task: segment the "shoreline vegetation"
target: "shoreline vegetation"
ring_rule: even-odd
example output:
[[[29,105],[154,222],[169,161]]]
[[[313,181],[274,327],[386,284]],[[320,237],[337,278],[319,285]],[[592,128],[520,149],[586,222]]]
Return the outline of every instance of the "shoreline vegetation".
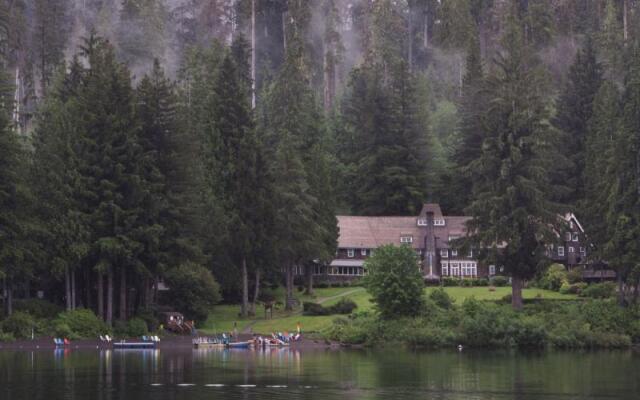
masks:
[[[307,309],[299,308],[292,311],[277,309],[271,319],[264,319],[264,310],[259,307],[254,318],[240,318],[240,304],[216,306],[198,329],[198,335],[213,335],[233,331],[235,327],[241,337],[280,331],[293,331],[297,323],[301,323],[307,345],[324,347],[338,345],[350,347],[384,347],[402,345],[410,348],[433,349],[455,349],[459,344],[465,348],[582,349],[611,348],[627,348],[640,341],[640,309],[618,307],[612,294],[609,298],[587,298],[552,290],[531,287],[524,289],[524,309],[520,312],[513,311],[510,305],[510,286],[444,286],[428,287],[423,290],[423,303],[417,316],[392,319],[381,318],[367,290],[356,283],[317,289],[312,297],[299,290],[297,298]],[[49,343],[44,338],[51,336],[69,336],[82,348],[94,348],[94,338],[108,331],[119,337],[134,337],[148,333],[147,324],[158,333],[158,324],[139,318],[110,330],[87,309],[64,313],[43,301],[31,301],[32,304],[17,303],[18,310],[8,322],[3,322],[0,335],[0,347],[7,349],[32,349]],[[344,314],[339,314],[341,305],[352,304],[357,307]],[[272,293],[278,299],[285,298],[280,287]],[[181,337],[163,336],[164,341],[180,341]],[[328,316],[317,309],[332,310]],[[31,327],[34,328],[35,341],[31,341]],[[57,314],[57,318],[47,319]]]

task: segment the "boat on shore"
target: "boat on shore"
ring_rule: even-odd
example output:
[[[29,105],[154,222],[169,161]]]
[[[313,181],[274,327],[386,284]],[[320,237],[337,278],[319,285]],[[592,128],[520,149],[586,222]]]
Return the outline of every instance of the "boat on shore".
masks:
[[[121,349],[155,349],[156,345],[156,342],[128,342],[122,341],[120,342],[113,342],[112,345],[114,350]]]

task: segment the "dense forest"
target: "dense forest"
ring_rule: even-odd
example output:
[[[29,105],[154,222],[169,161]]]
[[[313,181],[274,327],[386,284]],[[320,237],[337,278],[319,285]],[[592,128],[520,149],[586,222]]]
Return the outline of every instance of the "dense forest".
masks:
[[[5,314],[11,314],[13,299],[40,295],[69,309],[91,308],[109,324],[156,306],[161,282],[172,288],[165,303],[199,319],[218,301],[242,302],[242,314],[252,313],[263,289],[281,283],[287,288],[287,307],[293,306],[294,268],[306,269],[305,286],[312,291],[312,267],[332,259],[337,241],[336,214],[415,215],[424,201],[439,202],[448,214],[470,213],[482,243],[509,241],[505,263],[514,278],[528,279],[538,268],[531,255],[540,253],[542,228],[559,212],[571,210],[583,220],[599,258],[607,260],[622,280],[640,280],[640,8],[640,1],[625,0],[1,0],[2,100],[0,116],[0,274]]]

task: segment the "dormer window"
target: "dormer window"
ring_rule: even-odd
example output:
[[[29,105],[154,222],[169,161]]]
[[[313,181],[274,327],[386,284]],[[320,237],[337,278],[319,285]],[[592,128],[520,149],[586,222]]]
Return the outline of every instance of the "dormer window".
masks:
[[[443,219],[435,219],[434,222],[434,226],[445,226],[445,220]]]
[[[457,249],[452,249],[451,251],[451,255],[454,257],[458,255],[458,253]]]
[[[443,258],[448,258],[448,251],[445,249],[441,249],[440,252],[440,256]]]
[[[579,237],[578,233],[575,233],[575,231],[572,235],[572,241],[576,242],[579,241]]]
[[[407,236],[401,236],[400,239],[400,243],[412,243],[413,241],[413,237],[409,235],[405,235]]]
[[[347,249],[347,255],[349,258],[353,258],[355,254],[355,250],[353,249]]]
[[[427,226],[427,220],[425,219],[418,219],[417,221],[417,225],[420,226]]]
[[[361,255],[366,256],[367,254],[367,249],[361,249]]]

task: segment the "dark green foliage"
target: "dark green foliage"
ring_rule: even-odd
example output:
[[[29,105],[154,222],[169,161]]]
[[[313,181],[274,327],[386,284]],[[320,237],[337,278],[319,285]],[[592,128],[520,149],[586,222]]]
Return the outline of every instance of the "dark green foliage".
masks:
[[[562,286],[568,282],[567,273],[566,269],[563,265],[559,264],[551,264],[545,272],[539,281],[539,287],[548,290],[559,291]]]
[[[566,194],[560,196],[559,200],[574,205],[584,201],[586,176],[585,163],[587,135],[587,128],[593,114],[593,106],[596,95],[602,83],[602,68],[597,59],[591,38],[588,36],[583,49],[579,49],[574,61],[569,70],[567,82],[560,96],[554,121],[554,125],[564,133],[562,143],[565,154],[570,154],[571,167],[558,178],[563,180],[568,190]]]
[[[138,317],[134,317],[127,322],[127,335],[130,337],[139,337],[148,334],[148,327],[146,321]]]
[[[365,267],[368,271],[368,275],[364,279],[364,284],[367,290],[372,296],[372,300],[380,314],[385,318],[396,318],[402,316],[414,316],[419,314],[423,305],[422,293],[424,286],[422,275],[417,265],[418,261],[415,252],[408,246],[397,247],[392,245],[386,245],[377,249],[374,255],[366,260]]]
[[[193,319],[197,321],[204,321],[206,318],[210,309],[221,300],[219,286],[209,270],[199,265],[190,263],[185,263],[168,271],[166,275],[166,281],[171,290],[168,293],[170,303],[178,310],[183,313],[187,319]]]
[[[503,276],[497,275],[495,276],[493,276],[490,281],[493,286],[500,287],[507,286],[508,282],[508,278]]]
[[[602,299],[614,297],[616,293],[616,287],[614,283],[610,282],[606,282],[602,283],[594,283],[589,285],[580,291],[580,297],[594,298],[598,298]]]
[[[325,307],[318,303],[306,302],[303,303],[303,314],[311,316],[325,315],[344,314],[350,314],[357,308],[357,304],[353,301],[349,299],[340,299],[336,304],[329,306]]]
[[[499,304],[468,299],[462,304],[443,308],[434,303],[429,305],[429,316],[388,320],[375,315],[355,314],[349,319],[336,319],[333,324],[325,333],[330,338],[348,344],[363,344],[369,346],[394,346],[400,343],[413,347],[440,348],[453,348],[461,343],[464,347],[521,348],[625,348],[638,338],[637,310],[618,308],[613,301],[596,300],[559,302],[555,301],[526,304],[522,312],[514,313],[509,304]]]
[[[103,335],[108,333],[109,329],[106,324],[95,315],[91,310],[83,309],[64,312],[58,315],[51,323],[54,333],[58,336],[72,339],[87,338],[98,338],[99,335]]]
[[[555,237],[550,228],[558,223],[556,209],[550,198],[553,188],[548,178],[548,172],[556,160],[561,158],[551,144],[555,142],[554,131],[548,122],[550,113],[545,88],[545,76],[525,42],[517,20],[511,17],[502,43],[503,50],[497,62],[496,69],[487,81],[489,106],[485,118],[487,135],[483,141],[482,154],[470,164],[473,171],[473,201],[466,210],[473,216],[467,228],[474,233],[470,240],[478,245],[488,243],[492,247],[487,256],[507,271],[512,276],[514,308],[521,308],[521,292],[523,280],[532,278],[543,265],[545,239],[551,241]]]
[[[14,304],[15,310],[26,313],[36,318],[41,319],[50,318],[58,314],[64,310],[58,305],[42,299],[30,298],[32,299],[26,299],[16,300]]]
[[[444,289],[440,288],[432,289],[429,294],[429,298],[438,306],[444,309],[449,309],[453,305],[454,301],[447,293]]]
[[[26,339],[31,337],[32,333],[39,334],[39,325],[36,319],[28,313],[17,311],[10,316],[4,319],[0,324],[0,330],[18,339]]]

